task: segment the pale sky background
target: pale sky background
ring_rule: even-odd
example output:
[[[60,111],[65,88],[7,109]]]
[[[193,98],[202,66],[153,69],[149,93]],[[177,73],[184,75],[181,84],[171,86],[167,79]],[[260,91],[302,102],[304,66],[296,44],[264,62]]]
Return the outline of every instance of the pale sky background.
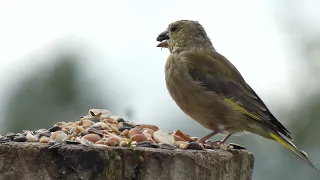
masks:
[[[274,99],[273,92],[286,97],[290,97],[287,87],[287,71],[284,53],[284,45],[279,32],[275,26],[271,3],[267,0],[221,1],[204,1],[194,2],[164,0],[159,3],[148,1],[90,1],[60,1],[50,2],[27,0],[29,1],[0,1],[0,21],[1,25],[0,38],[0,70],[2,77],[0,81],[2,85],[0,102],[5,99],[10,90],[10,86],[14,86],[16,77],[24,77],[29,71],[40,69],[46,59],[25,58],[50,53],[50,49],[56,41],[70,38],[79,41],[79,47],[83,43],[92,50],[90,62],[84,62],[87,68],[96,69],[91,76],[103,80],[103,70],[112,69],[114,84],[114,89],[130,89],[130,97],[126,97],[125,103],[136,106],[138,119],[148,119],[153,116],[160,106],[177,108],[167,93],[164,80],[164,65],[169,52],[165,49],[156,48],[157,43],[156,38],[159,33],[166,29],[168,24],[176,20],[185,19],[197,20],[203,25],[218,51],[224,55],[237,67],[248,82],[264,100],[267,104]],[[119,91],[114,93],[120,100],[123,96]]]
[[[102,85],[111,84],[113,92],[108,92],[118,99],[123,109],[131,106],[135,112],[135,123],[154,123],[162,127],[166,123],[170,123],[173,119],[168,113],[176,111],[183,115],[169,95],[165,86],[164,73],[164,67],[169,51],[165,49],[155,48],[158,43],[156,39],[157,35],[167,28],[168,24],[176,20],[185,19],[197,20],[204,26],[216,49],[230,60],[238,69],[250,85],[260,96],[272,112],[277,116],[277,108],[273,105],[289,104],[293,97],[291,85],[289,80],[290,64],[289,60],[291,55],[286,34],[278,25],[283,12],[277,9],[277,3],[283,3],[291,1],[265,0],[247,0],[175,1],[171,0],[153,1],[109,1],[57,0],[53,2],[38,0],[18,1],[0,0],[0,110],[0,115],[11,90],[30,72],[37,72],[50,61],[41,57],[48,54],[53,54],[54,47],[59,45],[60,41],[68,42],[69,39],[80,48],[86,48],[90,61],[83,62],[83,73],[96,80],[101,82],[101,88],[95,88],[98,93],[105,93]],[[307,0],[302,4],[294,6],[306,12],[307,17],[302,17],[298,12],[294,18],[310,18],[310,29],[316,26],[313,20],[319,17],[320,1],[312,0]],[[275,158],[263,158],[271,166],[279,162]],[[280,148],[278,144],[274,146],[268,146],[268,151],[278,152],[272,148]],[[186,123],[201,126],[191,120]],[[265,151],[256,151],[261,152],[257,158],[258,160]],[[106,74],[111,77],[107,83]],[[269,173],[266,168],[265,178]],[[124,112],[113,112],[118,115]]]

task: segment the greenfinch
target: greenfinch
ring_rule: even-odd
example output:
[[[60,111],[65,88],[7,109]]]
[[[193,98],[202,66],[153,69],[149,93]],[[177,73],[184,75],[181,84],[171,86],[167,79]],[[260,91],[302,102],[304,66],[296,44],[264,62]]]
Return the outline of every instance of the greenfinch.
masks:
[[[243,132],[249,132],[260,135],[265,138],[277,141],[302,159],[313,168],[317,169],[308,157],[306,153],[296,147],[293,143],[293,137],[290,131],[275,118],[264,103],[251,87],[246,82],[240,73],[230,61],[216,50],[203,27],[198,21],[186,20],[180,20],[170,24],[165,31],[158,35],[157,39],[160,43],[156,47],[168,48],[170,52],[165,65],[165,75],[166,85],[170,95],[183,112],[212,132],[198,140],[199,143],[206,143],[207,140],[218,133],[223,133],[228,134],[217,144],[222,145],[231,135]]]

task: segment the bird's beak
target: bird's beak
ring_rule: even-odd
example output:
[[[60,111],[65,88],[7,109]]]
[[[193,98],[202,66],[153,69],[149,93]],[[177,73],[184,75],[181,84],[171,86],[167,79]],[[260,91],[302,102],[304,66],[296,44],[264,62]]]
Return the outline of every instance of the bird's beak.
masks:
[[[168,45],[167,40],[169,39],[169,35],[167,34],[169,34],[168,30],[167,30],[163,32],[158,35],[157,40],[157,41],[161,42],[155,47],[168,48]]]

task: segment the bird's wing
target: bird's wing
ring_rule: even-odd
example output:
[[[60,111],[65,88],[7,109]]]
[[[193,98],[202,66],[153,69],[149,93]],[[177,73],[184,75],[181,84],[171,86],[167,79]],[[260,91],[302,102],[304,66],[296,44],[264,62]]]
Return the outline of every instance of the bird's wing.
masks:
[[[245,81],[238,70],[222,55],[217,52],[187,52],[184,54],[187,64],[189,73],[193,80],[197,82],[207,90],[223,96],[225,101],[233,106],[244,114],[253,119],[264,122],[271,128],[279,132],[284,135],[290,139],[292,139],[292,134],[273,116],[264,103],[249,85]]]

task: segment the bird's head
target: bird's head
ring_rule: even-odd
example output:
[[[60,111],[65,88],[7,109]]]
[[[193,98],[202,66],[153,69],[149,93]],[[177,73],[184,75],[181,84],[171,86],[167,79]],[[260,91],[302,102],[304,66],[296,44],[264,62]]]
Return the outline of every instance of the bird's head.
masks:
[[[170,23],[167,29],[158,35],[157,40],[157,41],[161,42],[156,46],[159,47],[167,48],[169,49],[171,53],[184,51],[188,50],[192,50],[209,48],[213,48],[211,42],[202,26],[199,22],[190,20],[181,20]]]

